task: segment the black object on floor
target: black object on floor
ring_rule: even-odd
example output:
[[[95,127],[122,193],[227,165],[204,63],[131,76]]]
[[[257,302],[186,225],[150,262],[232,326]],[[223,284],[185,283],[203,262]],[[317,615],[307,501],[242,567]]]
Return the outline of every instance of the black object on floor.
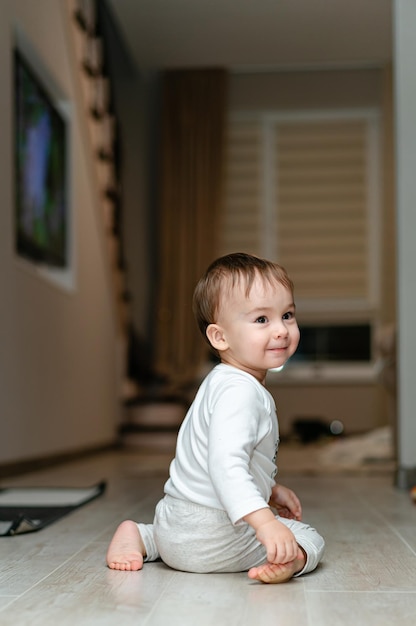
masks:
[[[93,486],[84,488],[32,487],[0,488],[0,536],[13,536],[37,531],[58,520],[64,516],[103,494],[107,484],[103,481]]]
[[[316,441],[322,437],[326,437],[331,435],[330,427],[326,422],[319,418],[312,418],[308,417],[304,418],[299,417],[293,421],[293,429],[296,435],[300,438],[301,442],[305,444]]]

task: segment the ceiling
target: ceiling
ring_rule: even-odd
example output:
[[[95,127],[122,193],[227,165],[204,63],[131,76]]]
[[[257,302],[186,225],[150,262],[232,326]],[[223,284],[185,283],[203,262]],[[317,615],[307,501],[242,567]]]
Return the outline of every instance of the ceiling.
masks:
[[[107,0],[128,47],[139,68],[175,68],[220,66],[235,71],[258,71],[295,68],[380,66],[390,61],[392,53],[391,13],[393,0]]]

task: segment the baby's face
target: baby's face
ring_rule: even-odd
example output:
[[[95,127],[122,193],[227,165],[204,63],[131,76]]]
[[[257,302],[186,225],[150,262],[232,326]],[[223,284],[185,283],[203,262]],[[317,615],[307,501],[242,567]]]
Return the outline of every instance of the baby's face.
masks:
[[[295,305],[291,291],[278,282],[270,284],[258,274],[247,297],[244,283],[237,284],[223,295],[217,318],[217,324],[221,329],[225,340],[220,350],[221,361],[253,374],[260,382],[264,382],[267,370],[283,366],[296,350],[299,340],[299,331],[295,315]]]

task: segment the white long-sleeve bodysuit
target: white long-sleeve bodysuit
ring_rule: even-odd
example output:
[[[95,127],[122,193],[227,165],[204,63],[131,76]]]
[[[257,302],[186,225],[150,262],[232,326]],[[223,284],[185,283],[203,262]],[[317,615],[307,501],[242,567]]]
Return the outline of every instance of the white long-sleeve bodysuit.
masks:
[[[213,369],[203,382],[181,427],[178,437],[176,455],[170,466],[170,477],[165,486],[165,493],[177,498],[186,499],[204,506],[225,510],[234,524],[247,514],[262,508],[267,507],[277,470],[275,462],[278,443],[278,426],[274,401],[270,393],[253,376],[231,366],[220,364]]]
[[[158,504],[153,525],[139,525],[147,553],[147,561],[159,557],[176,569],[191,571],[243,571],[266,561],[266,551],[256,538],[254,529],[242,520],[245,515],[268,506],[277,471],[276,458],[279,439],[277,416],[273,397],[253,376],[229,365],[221,364],[215,367],[203,381],[179,431],[175,456],[170,467],[169,478],[165,485],[165,498]],[[300,522],[280,518],[292,531],[308,557],[304,572],[315,568],[323,554],[324,542],[314,529]]]

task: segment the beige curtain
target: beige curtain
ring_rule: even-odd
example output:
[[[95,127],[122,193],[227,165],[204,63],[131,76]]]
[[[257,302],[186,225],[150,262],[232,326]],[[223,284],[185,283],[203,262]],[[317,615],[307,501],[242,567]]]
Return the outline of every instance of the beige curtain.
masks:
[[[161,176],[160,181],[161,212],[159,221],[160,249],[155,367],[157,374],[165,378],[169,389],[179,389],[196,379],[202,361],[207,352],[204,341],[200,336],[192,312],[192,295],[196,282],[213,258],[217,233],[217,221],[222,199],[226,106],[227,73],[217,68],[204,70],[168,71],[164,75],[162,114]]]

